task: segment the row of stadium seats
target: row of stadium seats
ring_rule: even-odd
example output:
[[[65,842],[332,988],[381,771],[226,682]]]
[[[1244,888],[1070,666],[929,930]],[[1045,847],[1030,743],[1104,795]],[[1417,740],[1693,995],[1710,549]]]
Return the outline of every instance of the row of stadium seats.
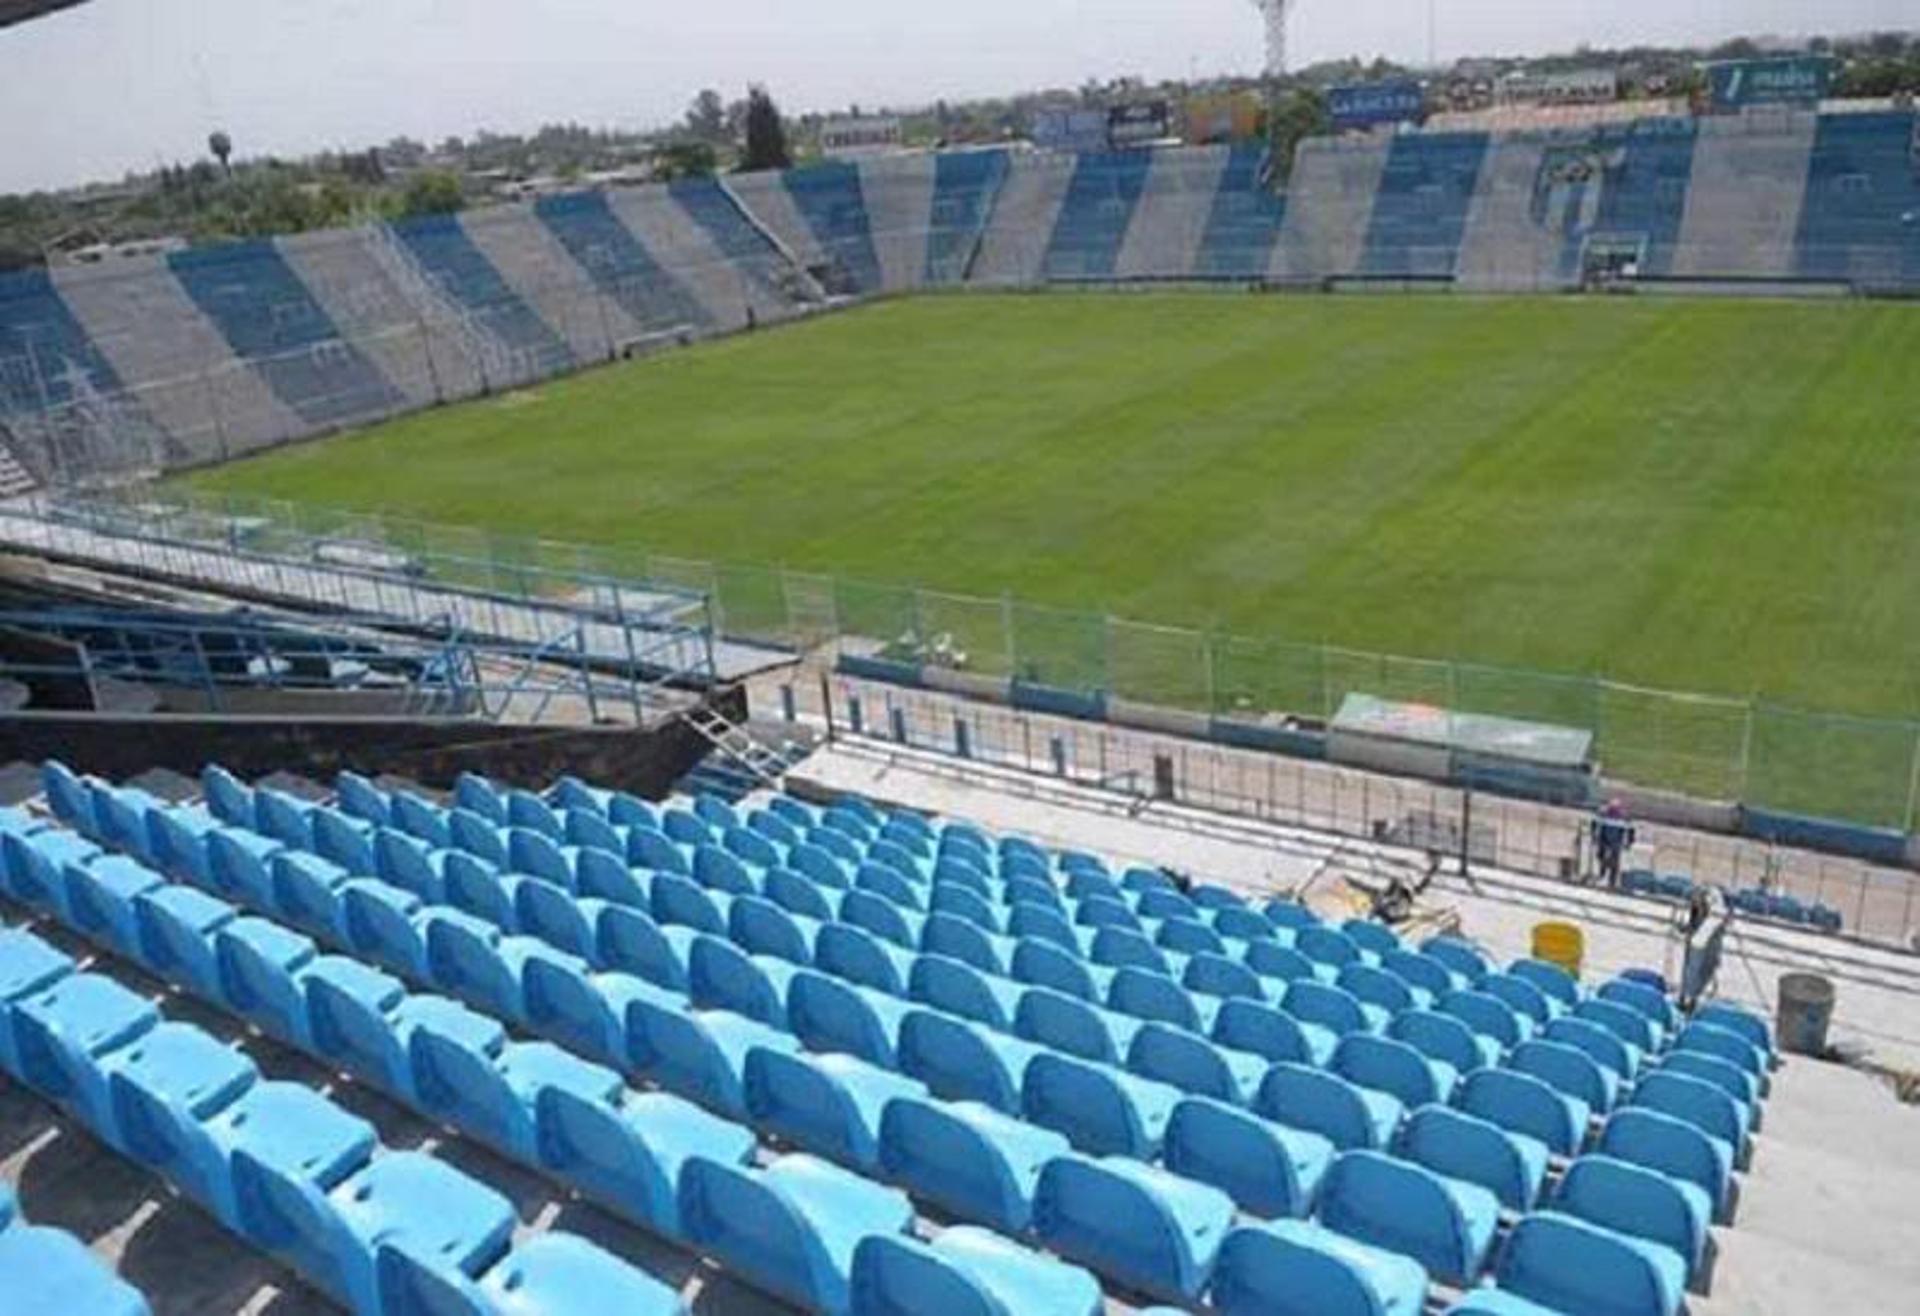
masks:
[[[16,1195],[6,1183],[0,1181],[0,1316],[73,1316],[150,1316],[150,1307],[139,1293],[115,1278],[73,1235],[55,1229],[31,1226],[21,1216]],[[7,943],[0,939],[0,964],[4,964]]]
[[[1818,901],[1809,904],[1784,893],[1755,888],[1744,888],[1724,892],[1727,905],[1743,913],[1814,928],[1826,932],[1840,932],[1843,926],[1843,916],[1839,910]],[[1682,874],[1661,874],[1645,869],[1634,869],[1622,873],[1621,889],[1639,894],[1655,895],[1670,900],[1687,901],[1704,888]]]
[[[759,1056],[750,1049],[733,1080],[733,1090],[744,1090],[746,1103],[751,1106],[754,1101],[753,1093],[763,1091],[774,1093],[774,1097],[762,1098],[763,1106],[770,1111],[781,1102],[785,1102],[786,1117],[804,1119],[810,1116],[815,1117],[815,1123],[800,1131],[813,1133],[820,1124],[817,1118],[821,1103],[817,1098],[805,1091],[807,1076],[796,1070],[782,1074],[786,1059],[761,1046]],[[839,1135],[830,1140],[831,1145],[823,1149],[843,1156],[856,1155],[872,1156],[877,1153],[866,1149],[885,1141],[885,1114],[878,1111],[864,1112],[870,1115],[879,1115],[880,1130],[876,1136],[872,1131],[877,1121],[869,1117],[863,1127],[864,1139],[852,1139],[844,1136],[846,1129],[853,1125],[847,1116],[847,1108],[851,1107],[858,1111],[860,1092],[864,1091],[868,1098],[870,1107],[877,1101],[899,1103],[893,1099],[900,1096],[895,1092],[894,1097],[888,1097],[884,1082],[877,1090],[880,1094],[879,1098],[874,1098],[875,1089],[872,1081],[876,1075],[861,1074],[847,1066],[840,1066],[836,1072],[829,1068],[825,1081],[830,1084],[838,1084],[843,1091],[837,1095],[841,1109],[829,1112],[835,1117],[825,1123]],[[271,817],[281,817],[284,824],[284,801],[277,804],[271,802],[273,797],[267,793],[256,793],[250,798],[243,800],[237,797],[240,790],[237,784],[214,775],[210,777],[210,797],[215,805],[216,811],[224,811],[230,815],[243,812],[251,821],[259,822],[259,812],[265,812]],[[57,807],[61,807],[64,798],[64,812],[83,822],[89,810],[88,797],[80,791],[77,783],[64,779],[58,773],[50,773],[49,778],[52,796]],[[462,797],[481,810],[492,809],[504,818],[512,809],[512,804],[496,800],[493,805],[489,805],[478,784],[463,783]],[[113,819],[118,811],[109,803],[119,798],[115,793],[108,792],[97,795],[101,801],[108,802],[108,806],[93,811],[97,816],[95,825],[99,826],[99,818]],[[1337,1182],[1346,1185],[1350,1180],[1364,1185],[1367,1181],[1367,1171],[1363,1168],[1343,1169]],[[1365,1197],[1361,1189],[1343,1190],[1335,1195],[1335,1210],[1341,1209],[1338,1204],[1352,1197]],[[1196,1103],[1190,1103],[1198,1113],[1191,1116],[1189,1122],[1204,1129],[1207,1123],[1203,1117],[1207,1112],[1204,1107]],[[537,966],[529,959],[525,977],[530,985],[540,975]],[[722,811],[724,807],[708,803],[703,811],[709,816],[726,816]],[[1430,1130],[1441,1123],[1437,1118],[1426,1118],[1422,1126],[1430,1131],[1425,1141],[1434,1142]],[[809,979],[790,974],[785,981],[790,989]],[[1610,1125],[1619,1124],[1625,1132],[1631,1132],[1632,1122],[1619,1116]],[[376,802],[368,798],[361,792],[360,806],[364,809],[374,807]],[[1366,1162],[1343,1158],[1339,1165],[1364,1167]],[[695,950],[703,950],[720,943],[710,940],[696,943]],[[530,804],[522,803],[521,812],[529,817],[536,816]],[[1355,1224],[1350,1221],[1348,1227],[1356,1232],[1365,1232],[1365,1224]],[[1069,1122],[1068,1133],[1078,1131],[1085,1135],[1085,1126],[1076,1127]],[[344,783],[343,799],[355,793],[348,783]],[[860,1078],[865,1082],[850,1085],[847,1081],[850,1075]],[[794,802],[789,802],[791,812],[797,812],[805,808]],[[1390,1223],[1382,1227],[1387,1236],[1395,1238]],[[797,1088],[801,1093],[801,1099],[797,1102],[792,1099],[792,1092]],[[1351,1046],[1350,1050],[1364,1055],[1365,1047]],[[572,788],[564,787],[556,795],[575,793]],[[165,836],[164,828],[152,828],[154,835]],[[738,955],[734,957],[739,962],[752,964],[745,956]],[[1087,866],[1087,856],[1076,862],[1084,870]],[[530,1008],[536,993],[528,990],[527,995]],[[771,998],[764,989],[759,1000],[763,1002]],[[1663,999],[1654,997],[1662,1008],[1663,1020],[1665,1003]],[[690,974],[693,968],[690,956],[685,971]],[[1543,1151],[1537,1159],[1544,1168],[1545,1156]],[[1232,1158],[1222,1158],[1222,1163],[1230,1165],[1234,1163]],[[1209,898],[1204,891],[1195,894],[1204,900]],[[216,844],[214,854],[222,853],[221,848]],[[1028,1076],[1030,1080],[1034,1066],[1030,1065]],[[1258,1123],[1243,1117],[1243,1123]],[[1198,1143],[1203,1146],[1207,1141],[1203,1136]],[[785,1091],[787,1096],[779,1096],[780,1091]],[[759,1074],[759,1081],[755,1081],[754,1074]],[[1091,1067],[1081,1067],[1091,1073]],[[1515,1074],[1515,1080],[1525,1077]],[[821,1069],[821,1065],[814,1065],[815,1070]],[[124,823],[117,824],[125,831]],[[764,1004],[755,1008],[767,1009]],[[1487,1236],[1490,1242],[1491,1233],[1489,1229]],[[709,956],[716,953],[708,949]],[[1063,1059],[1061,1064],[1071,1064]],[[1479,1212],[1480,1216],[1485,1216],[1486,1212]],[[1233,1113],[1223,1109],[1225,1114]],[[593,802],[590,796],[587,802]],[[1378,1177],[1378,1170],[1373,1173]],[[1056,1178],[1064,1177],[1061,1173]],[[1313,1090],[1309,1084],[1308,1091]],[[1648,1118],[1659,1119],[1654,1116]]]

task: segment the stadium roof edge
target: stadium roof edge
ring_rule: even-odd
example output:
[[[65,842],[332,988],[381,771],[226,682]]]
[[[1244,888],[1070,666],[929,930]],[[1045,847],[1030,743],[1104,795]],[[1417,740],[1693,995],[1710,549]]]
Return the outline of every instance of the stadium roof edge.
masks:
[[[84,0],[0,0],[0,28],[23,22],[84,3]]]

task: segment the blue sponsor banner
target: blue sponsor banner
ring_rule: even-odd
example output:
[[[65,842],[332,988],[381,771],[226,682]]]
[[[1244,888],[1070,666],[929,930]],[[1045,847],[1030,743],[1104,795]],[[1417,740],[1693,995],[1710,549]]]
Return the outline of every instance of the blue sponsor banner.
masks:
[[[1420,84],[1410,80],[1333,87],[1327,94],[1328,107],[1334,126],[1339,129],[1368,127],[1388,123],[1417,122],[1425,118],[1425,96]]]
[[[1029,136],[1036,146],[1049,150],[1081,152],[1096,152],[1106,150],[1109,144],[1109,113],[1104,110],[1078,110],[1045,109],[1034,112]]]
[[[1716,108],[1731,109],[1760,104],[1813,104],[1828,96],[1836,61],[1825,56],[1797,56],[1713,63],[1706,66],[1711,102]]]

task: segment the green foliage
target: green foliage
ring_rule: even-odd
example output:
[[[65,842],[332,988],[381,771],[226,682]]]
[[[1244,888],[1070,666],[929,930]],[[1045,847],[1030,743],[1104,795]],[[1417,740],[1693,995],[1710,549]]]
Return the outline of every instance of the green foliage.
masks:
[[[534,393],[411,416],[363,435],[294,447],[194,478],[203,487],[469,523],[503,531],[925,586],[1275,640],[1470,660],[1870,713],[1920,710],[1920,604],[1911,565],[1920,560],[1920,452],[1910,420],[1920,409],[1920,305],[1544,298],[1316,299],[1145,295],[929,298],[887,303],[553,382]]]
[[[424,170],[409,179],[398,208],[402,218],[455,213],[462,209],[465,203],[464,190],[459,176],[447,170]]]
[[[686,117],[686,131],[694,141],[715,148],[729,144],[732,137],[729,124],[727,107],[719,92],[710,88],[701,90],[690,104]]]
[[[656,175],[664,181],[694,177],[702,177],[714,174],[718,168],[718,158],[714,147],[702,141],[675,142],[662,149],[655,161]]]
[[[1330,130],[1331,122],[1325,97],[1320,90],[1310,87],[1301,87],[1287,93],[1269,110],[1269,132],[1275,159],[1283,170],[1290,168],[1299,143],[1309,137],[1324,134]]]
[[[793,162],[785,127],[777,107],[765,86],[756,86],[750,89],[745,118],[745,151],[740,166],[743,171],[752,171],[789,168]]]

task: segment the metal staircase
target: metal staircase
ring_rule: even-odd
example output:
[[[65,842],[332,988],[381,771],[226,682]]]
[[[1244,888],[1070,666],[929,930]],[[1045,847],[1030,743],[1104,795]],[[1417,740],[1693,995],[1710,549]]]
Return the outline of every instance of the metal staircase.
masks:
[[[801,755],[768,746],[713,707],[703,704],[683,712],[683,720],[708,743],[711,752],[681,781],[684,789],[715,794],[735,800],[760,789],[778,790],[787,771]]]

